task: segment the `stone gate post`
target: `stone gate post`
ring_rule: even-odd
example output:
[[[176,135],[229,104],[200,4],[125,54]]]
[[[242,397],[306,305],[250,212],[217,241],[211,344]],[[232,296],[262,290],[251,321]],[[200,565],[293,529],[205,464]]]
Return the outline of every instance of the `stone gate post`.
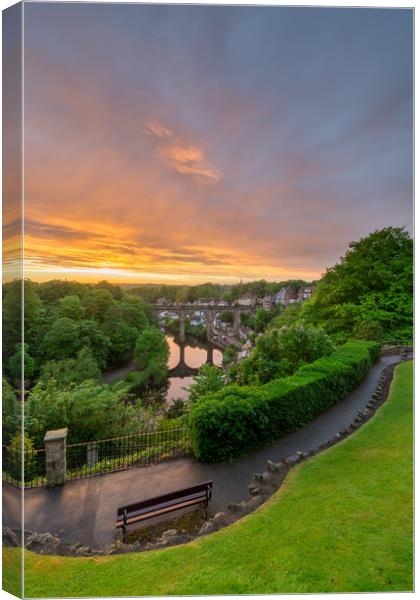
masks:
[[[46,486],[56,486],[64,483],[66,479],[66,440],[68,431],[67,427],[62,429],[48,431],[44,437],[46,466]]]

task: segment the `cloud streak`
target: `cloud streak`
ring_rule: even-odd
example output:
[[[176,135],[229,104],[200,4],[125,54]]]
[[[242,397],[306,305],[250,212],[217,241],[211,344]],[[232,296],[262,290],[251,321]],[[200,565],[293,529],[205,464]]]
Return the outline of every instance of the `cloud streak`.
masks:
[[[158,154],[170,168],[183,175],[192,175],[199,183],[210,184],[217,183],[220,179],[221,175],[219,171],[211,165],[205,155],[203,148],[184,142],[181,136],[175,135],[172,131],[162,124],[155,118],[147,124],[146,130],[146,134],[151,135],[158,141]]]

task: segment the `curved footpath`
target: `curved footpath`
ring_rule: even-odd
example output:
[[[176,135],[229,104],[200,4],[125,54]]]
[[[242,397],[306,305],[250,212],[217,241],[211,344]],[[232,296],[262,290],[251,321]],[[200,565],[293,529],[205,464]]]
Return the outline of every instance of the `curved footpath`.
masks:
[[[248,485],[254,472],[263,472],[268,459],[276,462],[300,450],[310,452],[329,440],[340,430],[349,426],[361,408],[365,407],[375,389],[384,368],[401,360],[400,355],[382,356],[370,370],[366,378],[346,399],[323,414],[307,426],[287,436],[270,446],[265,447],[229,464],[211,464],[199,463],[193,458],[182,458],[159,464],[71,481],[62,486],[50,489],[43,487],[24,491],[25,517],[24,527],[35,531],[56,533],[64,541],[70,543],[80,542],[91,547],[99,547],[113,543],[115,534],[115,517],[118,506],[131,503],[210,479],[214,480],[213,495],[209,508],[211,512],[224,511],[229,503],[234,503],[249,499]],[[20,491],[4,482],[3,487],[3,526],[18,527],[20,518],[19,507]]]

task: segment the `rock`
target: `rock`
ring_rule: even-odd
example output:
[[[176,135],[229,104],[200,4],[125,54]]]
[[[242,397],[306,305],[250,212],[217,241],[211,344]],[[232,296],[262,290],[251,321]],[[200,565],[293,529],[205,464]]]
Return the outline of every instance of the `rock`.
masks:
[[[287,465],[291,465],[296,464],[299,460],[299,456],[295,454],[294,454],[282,460],[283,463]]]
[[[34,532],[27,536],[25,543],[26,549],[43,554],[52,554],[57,553],[57,550],[61,543],[61,540],[50,533],[36,533]]]
[[[214,523],[216,527],[220,528],[225,526],[228,524],[228,520],[226,514],[223,512],[219,512],[214,515],[214,516],[212,520]]]
[[[156,547],[153,543],[149,542],[145,545],[144,549],[145,551],[154,550]]]
[[[239,503],[230,503],[227,508],[229,511],[234,513],[239,514],[243,513],[246,509],[246,503],[247,502],[243,501]]]
[[[257,482],[252,482],[254,483],[249,484],[248,488],[251,495],[257,495],[261,493],[261,488],[258,484]]]
[[[273,474],[272,473],[268,471],[264,471],[261,476],[261,477],[260,481],[265,484],[271,483],[273,478]]]
[[[257,495],[259,496],[255,496],[248,501],[247,504],[248,512],[255,510],[263,503],[265,499],[263,495]]]
[[[17,547],[21,545],[21,530],[15,528],[7,527],[3,527],[2,535],[3,545],[11,547]]]
[[[75,555],[78,556],[85,556],[91,554],[91,548],[87,546],[81,546],[76,550]]]
[[[175,529],[171,529],[162,533],[161,538],[161,539],[163,538],[164,539],[171,538],[178,535],[178,531]]]
[[[210,520],[204,523],[200,529],[200,530],[198,534],[200,536],[206,535],[216,531],[216,528],[214,523]]]
[[[266,467],[267,471],[269,471],[273,473],[276,473],[280,471],[282,466],[281,463],[274,463],[273,461],[269,460],[268,459]]]
[[[141,542],[137,540],[137,541],[134,542],[132,546],[133,551],[139,551],[141,548]]]
[[[256,481],[261,481],[262,475],[261,473],[254,473],[253,475],[253,479]]]

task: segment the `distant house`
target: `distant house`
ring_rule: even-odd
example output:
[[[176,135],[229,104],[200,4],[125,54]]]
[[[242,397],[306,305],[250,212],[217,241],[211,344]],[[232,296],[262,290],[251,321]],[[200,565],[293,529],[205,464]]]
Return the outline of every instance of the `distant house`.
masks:
[[[167,299],[165,298],[158,298],[156,301],[156,305],[159,306],[167,306],[169,303]]]
[[[264,309],[269,310],[271,310],[274,304],[274,297],[270,295],[266,295],[263,299],[262,301],[262,305]]]
[[[244,306],[255,305],[257,300],[257,298],[254,294],[248,293],[242,296],[232,303],[235,305]]]
[[[283,287],[275,294],[274,295],[274,302],[277,306],[278,305],[280,304],[285,305],[285,299],[287,294],[288,288],[284,287]]]

